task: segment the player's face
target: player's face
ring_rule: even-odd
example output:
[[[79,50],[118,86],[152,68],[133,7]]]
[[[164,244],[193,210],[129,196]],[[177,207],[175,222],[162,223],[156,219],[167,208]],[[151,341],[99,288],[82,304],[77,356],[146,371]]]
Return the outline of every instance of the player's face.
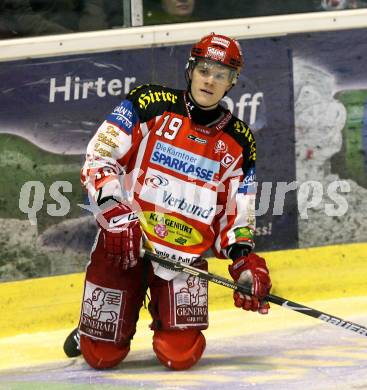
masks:
[[[191,74],[191,92],[195,101],[204,109],[212,109],[216,107],[225,94],[231,87],[233,78],[235,75],[234,71],[227,67],[211,61],[203,60],[198,62]]]

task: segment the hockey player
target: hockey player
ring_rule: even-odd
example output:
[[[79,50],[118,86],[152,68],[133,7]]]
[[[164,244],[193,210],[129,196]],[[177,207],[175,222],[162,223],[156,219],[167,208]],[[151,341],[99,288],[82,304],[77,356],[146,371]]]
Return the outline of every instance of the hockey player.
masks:
[[[193,45],[186,69],[187,90],[183,91],[156,85],[144,85],[132,90],[104,121],[88,145],[86,160],[82,172],[82,180],[92,203],[98,206],[97,221],[99,229],[86,272],[84,294],[78,331],[73,331],[65,342],[64,349],[68,356],[77,356],[76,341],[80,334],[80,350],[89,365],[98,369],[113,367],[121,362],[128,354],[141,307],[148,287],[151,298],[148,307],[152,317],[153,349],[160,362],[168,368],[179,370],[189,368],[199,361],[205,348],[205,338],[202,331],[208,327],[207,281],[171,271],[141,258],[142,236],[147,237],[159,255],[188,263],[202,269],[207,269],[207,261],[201,257],[207,250],[212,249],[218,258],[230,258],[234,263],[228,267],[230,274],[237,281],[251,285],[252,297],[234,292],[234,305],[266,315],[270,306],[264,299],[271,287],[269,273],[264,259],[251,252],[254,247],[255,211],[255,193],[254,189],[256,150],[254,137],[247,125],[221,106],[219,102],[236,83],[243,64],[243,58],[238,42],[228,37],[212,33]]]

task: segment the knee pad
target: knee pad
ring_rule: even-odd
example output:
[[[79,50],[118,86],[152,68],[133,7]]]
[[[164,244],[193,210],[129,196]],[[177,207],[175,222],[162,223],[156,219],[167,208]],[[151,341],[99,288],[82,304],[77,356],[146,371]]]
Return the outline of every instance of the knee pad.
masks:
[[[93,368],[98,369],[102,369],[111,368],[115,366],[121,362],[127,355],[130,349],[130,342],[126,345],[121,345],[123,346],[109,342],[99,341],[86,336],[82,335],[80,337],[80,348],[84,358],[89,365]]]
[[[167,367],[174,370],[184,370],[189,368],[196,364],[201,357],[206,345],[205,338],[201,331],[195,329],[191,330],[163,330],[161,331],[155,330],[153,338],[153,349],[157,357],[162,364]]]

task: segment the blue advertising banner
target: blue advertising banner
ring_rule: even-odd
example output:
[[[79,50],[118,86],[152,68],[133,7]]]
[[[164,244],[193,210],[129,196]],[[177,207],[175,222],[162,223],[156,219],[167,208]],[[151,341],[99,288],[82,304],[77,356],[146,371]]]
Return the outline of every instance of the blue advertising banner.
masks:
[[[0,136],[3,153],[1,164],[5,175],[2,179],[5,190],[4,197],[5,201],[0,208],[0,218],[8,220],[10,237],[21,227],[9,221],[18,220],[24,228],[26,222],[33,236],[27,240],[26,253],[36,253],[34,261],[41,258],[47,263],[50,250],[58,250],[60,257],[64,257],[61,252],[67,250],[77,254],[51,267],[53,273],[81,270],[96,231],[92,223],[76,204],[84,201],[78,178],[87,144],[106,115],[112,110],[128,91],[142,83],[156,83],[184,89],[186,85],[184,73],[190,46],[178,46],[28,60],[0,64],[1,89],[0,94]],[[260,190],[262,181],[273,183],[270,193],[265,195],[265,201],[274,192],[276,182],[287,182],[295,180],[293,115],[292,98],[292,72],[289,51],[280,41],[269,39],[241,42],[245,58],[246,68],[237,85],[223,101],[235,115],[247,122],[255,134],[258,150],[257,176]],[[295,247],[297,242],[297,228],[296,197],[294,193],[287,197],[282,215],[273,216],[273,204],[268,201],[260,207],[257,223],[257,250]],[[64,215],[57,214],[57,207],[61,200],[69,205],[68,213]],[[21,191],[29,195],[29,205],[18,205]],[[33,225],[28,222],[30,204],[33,208]],[[33,186],[24,188],[25,182],[40,182]],[[65,182],[71,183],[70,188]]]

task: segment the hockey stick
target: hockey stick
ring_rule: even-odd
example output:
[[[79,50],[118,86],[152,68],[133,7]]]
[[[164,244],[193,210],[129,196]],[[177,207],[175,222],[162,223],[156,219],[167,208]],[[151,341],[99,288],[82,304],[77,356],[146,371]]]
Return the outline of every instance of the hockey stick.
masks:
[[[199,277],[206,280],[240,292],[247,295],[252,295],[249,287],[242,285],[218,275],[205,271],[201,270],[189,265],[176,261],[169,260],[147,250],[145,250],[145,258],[173,271],[182,272]],[[286,308],[318,319],[341,328],[352,331],[363,336],[367,336],[367,328],[352,322],[344,320],[340,318],[317,310],[283,298],[270,294],[264,298],[268,301]]]

